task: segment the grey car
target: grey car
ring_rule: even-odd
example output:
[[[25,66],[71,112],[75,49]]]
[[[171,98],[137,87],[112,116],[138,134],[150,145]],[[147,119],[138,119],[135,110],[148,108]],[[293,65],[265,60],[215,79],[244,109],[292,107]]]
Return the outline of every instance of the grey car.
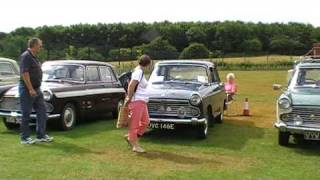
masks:
[[[14,60],[6,58],[0,58],[0,86],[2,86],[12,84],[16,84],[18,81],[20,77],[19,74],[19,68],[17,62]]]
[[[171,61],[162,61],[157,63],[150,77],[148,89],[150,93],[150,97],[148,105],[150,118],[150,128],[159,129],[173,130],[179,127],[187,128],[192,127],[195,129],[199,138],[206,138],[209,131],[208,127],[212,127],[214,123],[221,123],[223,119],[223,113],[225,109],[226,95],[224,88],[224,84],[220,81],[219,75],[216,67],[213,63],[204,61],[182,60],[173,60]]]

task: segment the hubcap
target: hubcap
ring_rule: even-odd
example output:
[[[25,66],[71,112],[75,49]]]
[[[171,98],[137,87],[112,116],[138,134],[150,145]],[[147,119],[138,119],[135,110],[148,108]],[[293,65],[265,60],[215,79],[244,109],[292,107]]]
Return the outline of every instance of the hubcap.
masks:
[[[64,113],[64,120],[65,124],[67,127],[71,127],[73,124],[74,120],[75,116],[74,118],[74,112],[72,108],[67,108]]]

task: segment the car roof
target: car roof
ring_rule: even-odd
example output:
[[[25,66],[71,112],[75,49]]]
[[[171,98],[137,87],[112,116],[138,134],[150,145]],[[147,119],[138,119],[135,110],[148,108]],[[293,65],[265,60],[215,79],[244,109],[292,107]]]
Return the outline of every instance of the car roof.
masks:
[[[318,58],[304,58],[304,59],[296,61],[297,68],[298,67],[306,68],[310,68],[314,67],[319,68],[320,66],[320,59]]]
[[[12,59],[0,57],[0,62],[7,62],[16,63],[18,62]]]
[[[48,64],[52,65],[57,64],[73,64],[86,65],[84,66],[91,65],[103,65],[112,66],[111,64],[104,62],[89,60],[49,60],[51,61],[47,61],[45,62],[46,66]]]
[[[162,65],[167,64],[171,65],[172,63],[172,65],[175,64],[194,64],[203,65],[210,66],[214,66],[214,63],[204,60],[164,60],[157,62],[158,65]]]

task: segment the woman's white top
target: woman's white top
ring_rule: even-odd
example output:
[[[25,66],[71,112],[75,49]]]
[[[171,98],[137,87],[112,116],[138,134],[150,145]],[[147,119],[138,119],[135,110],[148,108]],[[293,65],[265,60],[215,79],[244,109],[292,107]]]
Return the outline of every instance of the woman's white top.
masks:
[[[133,96],[131,101],[136,101],[141,100],[147,102],[148,102],[149,98],[147,90],[148,82],[145,78],[144,73],[143,75],[143,70],[141,68],[137,67],[132,74],[131,79],[132,80],[137,80],[139,83],[136,91]]]

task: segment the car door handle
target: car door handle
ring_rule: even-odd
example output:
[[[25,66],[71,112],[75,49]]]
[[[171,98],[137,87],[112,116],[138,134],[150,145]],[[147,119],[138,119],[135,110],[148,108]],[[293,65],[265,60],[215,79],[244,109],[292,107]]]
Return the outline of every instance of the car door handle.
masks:
[[[111,99],[109,98],[103,98],[100,100],[105,101],[107,101]]]

